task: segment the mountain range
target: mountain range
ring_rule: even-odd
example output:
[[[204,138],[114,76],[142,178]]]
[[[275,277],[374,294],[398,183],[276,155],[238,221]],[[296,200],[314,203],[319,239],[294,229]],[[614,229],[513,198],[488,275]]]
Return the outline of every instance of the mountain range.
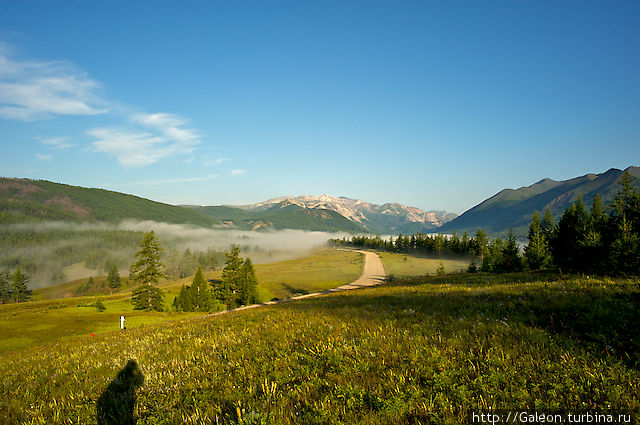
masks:
[[[459,216],[443,211],[425,211],[395,203],[375,204],[355,199],[325,195],[314,196],[280,197],[249,205],[199,206],[174,206],[134,196],[101,189],[92,189],[39,180],[0,178],[0,224],[53,220],[78,222],[89,221],[116,222],[129,219],[204,226],[223,226],[244,230],[260,230],[297,229],[315,231],[386,234],[409,234],[417,232],[467,232],[473,235],[480,227],[493,235],[504,233],[511,227],[518,236],[525,236],[532,214],[536,210],[543,214],[548,207],[557,221],[565,209],[580,196],[588,208],[598,193],[604,203],[611,200],[620,188],[618,181],[623,174],[622,170],[613,168],[601,174],[590,174],[567,180],[557,181],[546,178],[526,187],[503,190]],[[636,187],[640,179],[640,166],[625,169],[635,178]]]
[[[282,197],[251,205],[237,206],[174,206],[134,196],[101,189],[79,187],[39,180],[8,178],[0,178],[0,224],[42,221],[103,222],[119,222],[126,219],[145,220],[179,224],[189,224],[208,227],[223,226],[245,230],[263,230],[296,229],[316,231],[359,233],[371,232],[383,234],[433,230],[456,215],[439,211],[428,212],[394,203],[378,205],[343,197],[337,198],[326,195],[318,196]]]
[[[531,185],[517,189],[505,189],[474,207],[468,210],[458,217],[446,223],[439,228],[439,232],[449,233],[454,231],[474,233],[480,228],[484,228],[489,234],[497,234],[504,233],[511,227],[516,235],[525,236],[534,211],[538,210],[542,216],[548,207],[557,222],[566,208],[581,197],[586,206],[590,207],[597,193],[605,204],[613,198],[620,188],[618,182],[623,173],[627,171],[636,178],[635,183],[636,187],[640,187],[640,167],[631,166],[624,170],[612,168],[602,174],[590,174],[567,180],[557,181],[546,178]]]
[[[456,218],[455,214],[442,211],[426,211],[413,207],[409,207],[396,203],[388,203],[380,205],[344,197],[335,197],[324,194],[319,196],[278,197],[259,203],[235,207],[228,207],[241,214],[254,215],[259,215],[283,209],[314,211],[334,212],[357,225],[360,231],[385,234],[394,233],[405,233],[415,231],[432,231],[451,219]],[[222,216],[218,214],[217,218],[224,220]]]

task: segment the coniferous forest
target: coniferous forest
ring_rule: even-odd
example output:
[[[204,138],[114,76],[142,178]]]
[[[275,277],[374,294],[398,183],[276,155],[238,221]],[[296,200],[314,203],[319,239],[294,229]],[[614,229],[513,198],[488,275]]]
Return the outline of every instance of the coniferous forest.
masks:
[[[517,239],[510,230],[505,239],[488,237],[484,230],[480,228],[472,238],[465,232],[461,237],[455,232],[451,235],[415,233],[409,236],[400,235],[396,238],[384,239],[380,237],[359,236],[330,240],[333,245],[427,255],[464,255],[473,257],[469,271],[504,272],[520,271],[524,269],[537,270],[544,268],[556,268],[561,272],[591,273],[615,275],[640,275],[640,193],[633,184],[634,177],[627,172],[619,179],[620,188],[613,200],[604,206],[598,195],[588,210],[581,198],[564,211],[557,224],[548,208],[542,218],[536,210],[532,216],[526,243],[522,255]]]

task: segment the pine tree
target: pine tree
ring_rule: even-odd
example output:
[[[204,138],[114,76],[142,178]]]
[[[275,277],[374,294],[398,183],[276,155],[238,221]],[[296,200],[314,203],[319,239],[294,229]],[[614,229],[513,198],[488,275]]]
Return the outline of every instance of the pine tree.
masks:
[[[233,247],[230,252],[226,253],[226,263],[221,276],[223,283],[223,291],[224,301],[230,309],[236,306],[236,295],[240,288],[240,268],[242,267],[243,261],[239,256],[240,251],[238,247]]]
[[[246,259],[240,269],[240,279],[239,304],[244,305],[249,305],[255,303],[257,298],[257,282],[254,268],[250,259]]]
[[[609,210],[610,247],[609,254],[610,262],[613,270],[623,273],[640,274],[640,194],[633,184],[635,179],[626,171],[618,182],[622,187],[614,197]]]
[[[122,285],[121,284],[121,280],[119,275],[117,266],[114,264],[111,268],[107,277],[107,280],[109,288],[113,289],[117,288]]]
[[[157,287],[150,284],[142,284],[133,290],[132,302],[134,306],[134,310],[157,311],[163,311],[163,292]]]
[[[608,219],[607,215],[604,213],[602,203],[599,194],[596,194],[588,218],[587,226],[582,244],[584,259],[584,271],[601,272],[607,269],[608,258],[606,244],[607,235]]]
[[[106,310],[106,308],[102,302],[101,300],[97,300],[94,305],[95,307],[98,312],[102,312]]]
[[[4,304],[11,301],[11,289],[9,281],[9,277],[7,273],[0,272],[0,303]]]
[[[586,264],[584,253],[585,239],[587,232],[589,217],[580,196],[577,203],[573,203],[562,215],[551,243],[551,247],[554,263],[562,269],[573,271],[583,271]]]
[[[192,294],[194,311],[207,311],[211,308],[212,302],[212,295],[210,289],[208,288],[208,284],[203,275],[202,268],[198,267],[193,280],[190,290]]]
[[[509,228],[508,236],[505,244],[502,250],[502,257],[497,270],[504,272],[514,272],[521,271],[523,267],[516,238],[513,233],[512,228]]]
[[[502,261],[503,252],[504,244],[503,240],[499,237],[498,237],[492,241],[488,244],[486,255],[484,256],[481,268],[481,271],[486,272],[494,272],[498,271],[498,268]]]
[[[160,255],[161,247],[153,231],[143,234],[143,239],[139,245],[141,250],[136,253],[136,257],[139,257],[137,262],[131,265],[130,270],[130,279],[141,285],[133,291],[132,301],[136,310],[152,310],[163,311],[163,292],[158,288],[152,285],[158,283],[160,278],[166,277],[163,272],[164,267],[160,260]]]
[[[161,278],[166,277],[163,271],[165,267],[160,260],[160,251],[162,250],[153,230],[144,234],[143,239],[139,244],[140,249],[135,255],[139,257],[137,262],[131,265],[130,270],[130,279],[140,284],[157,284]]]
[[[11,295],[15,303],[16,302],[23,302],[28,301],[31,296],[32,291],[28,289],[27,284],[29,280],[29,276],[24,273],[19,266],[15,271],[11,278]]]
[[[90,276],[86,284],[87,289],[89,289],[94,286],[95,283],[93,278],[94,277]]]
[[[540,218],[538,211],[535,210],[530,224],[528,235],[528,244],[524,250],[524,256],[531,270],[536,270],[546,266],[549,260],[549,250],[547,242],[543,234]]]
[[[480,259],[480,265],[484,260],[484,258],[487,252],[488,237],[484,229],[478,229],[473,240],[473,246],[472,251],[474,255]]]
[[[555,221],[551,212],[547,207],[540,226],[542,234],[544,238],[547,242],[551,241],[554,235],[556,228]]]

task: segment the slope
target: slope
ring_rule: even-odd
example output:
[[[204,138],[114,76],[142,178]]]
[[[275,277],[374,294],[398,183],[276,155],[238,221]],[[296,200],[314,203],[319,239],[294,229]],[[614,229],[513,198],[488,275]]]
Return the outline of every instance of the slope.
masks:
[[[257,230],[280,229],[298,229],[312,231],[327,231],[331,232],[340,231],[351,233],[365,232],[365,229],[359,224],[351,221],[334,211],[320,208],[305,208],[287,201],[283,201],[270,206],[266,209],[250,210],[240,208],[225,206],[190,207],[220,221],[224,224],[230,225],[242,229]]]
[[[79,222],[86,221],[118,222],[125,219],[150,220],[169,223],[208,226],[219,223],[213,217],[191,209],[157,202],[134,196],[102,189],[86,188],[39,180],[0,178],[0,223],[19,223],[50,220]]]
[[[506,232],[511,226],[516,234],[522,236],[526,234],[532,214],[536,210],[543,214],[548,207],[557,221],[565,209],[582,196],[584,202],[587,206],[591,205],[597,193],[604,203],[610,201],[620,188],[618,182],[624,171],[617,169],[611,169],[601,174],[591,174],[564,181],[556,181],[549,179],[544,179],[530,186],[514,189],[505,189],[437,229],[441,232],[464,231],[471,233],[482,227],[488,232],[494,234]],[[625,170],[638,179],[640,175],[640,167],[630,167]],[[636,180],[636,186],[640,180]]]

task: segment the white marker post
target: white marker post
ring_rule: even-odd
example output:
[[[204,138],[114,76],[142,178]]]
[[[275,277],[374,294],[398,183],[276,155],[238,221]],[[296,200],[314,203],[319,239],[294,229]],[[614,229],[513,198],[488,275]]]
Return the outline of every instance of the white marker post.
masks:
[[[121,330],[124,330],[125,329],[124,325],[125,321],[125,317],[122,315],[121,314],[120,320],[120,324]]]

